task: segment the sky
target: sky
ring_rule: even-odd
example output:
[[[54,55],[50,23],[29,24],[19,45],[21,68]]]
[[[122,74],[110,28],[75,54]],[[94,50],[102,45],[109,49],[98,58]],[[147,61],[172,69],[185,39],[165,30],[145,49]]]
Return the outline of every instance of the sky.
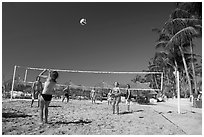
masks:
[[[111,3],[89,2],[70,2],[50,3],[52,2],[40,3],[4,2],[2,5],[2,74],[3,80],[11,79],[13,74],[14,65],[45,68],[84,70],[117,71],[141,71],[147,69],[148,61],[155,55],[155,45],[158,35],[154,32],[152,32],[152,28],[161,28],[168,19],[170,14],[175,8],[174,3],[169,2],[158,3],[160,2],[147,2],[143,3],[137,2],[115,2]],[[197,42],[196,52],[201,55],[201,40]],[[87,24],[83,26],[78,22],[82,18],[87,18]],[[61,77],[59,83],[66,81],[68,79]]]

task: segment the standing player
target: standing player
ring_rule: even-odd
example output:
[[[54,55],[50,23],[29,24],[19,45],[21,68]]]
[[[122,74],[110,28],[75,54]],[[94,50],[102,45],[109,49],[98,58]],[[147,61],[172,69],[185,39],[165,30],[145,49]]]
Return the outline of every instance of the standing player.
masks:
[[[68,85],[63,91],[64,93],[62,101],[63,102],[66,97],[67,99],[67,104],[69,102],[69,98],[70,90]]]
[[[126,96],[126,100],[127,108],[128,112],[130,112],[130,108],[131,94],[130,86],[131,85],[127,84],[127,89]]]
[[[91,91],[90,96],[91,96],[92,104],[95,103],[96,97],[96,92],[94,87]]]
[[[32,108],[35,99],[38,99],[38,108],[39,106],[39,97],[42,92],[43,88],[42,83],[40,80],[40,77],[38,76],[37,75],[36,80],[33,84],[32,89],[32,97],[31,106]]]
[[[51,101],[53,93],[54,95],[55,93],[54,94],[54,89],[55,87],[57,82],[56,81],[57,77],[58,79],[58,72],[56,71],[49,71],[48,76],[44,76],[43,74],[48,70],[45,70],[39,74],[39,77],[46,78],[46,80],[44,84],[44,88],[40,97],[40,122],[43,123],[43,113],[44,111],[45,119],[45,123],[48,123],[48,107]]]
[[[119,104],[121,101],[121,92],[119,87],[119,83],[117,82],[114,83],[115,87],[114,87],[112,92],[113,102],[112,106],[113,110],[113,114],[115,114],[115,107],[116,109],[117,114],[116,112],[116,114],[119,115]]]
[[[112,90],[109,90],[109,92],[107,96],[108,106],[110,104],[111,106],[112,99],[111,94],[112,96]]]

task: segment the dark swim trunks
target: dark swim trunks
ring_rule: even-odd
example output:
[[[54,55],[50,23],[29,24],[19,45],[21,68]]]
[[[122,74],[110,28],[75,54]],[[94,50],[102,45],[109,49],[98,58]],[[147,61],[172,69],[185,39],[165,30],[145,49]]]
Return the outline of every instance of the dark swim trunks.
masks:
[[[51,101],[52,97],[52,95],[46,94],[41,94],[44,100],[47,101]]]
[[[69,94],[66,93],[65,96],[68,97],[69,97]]]

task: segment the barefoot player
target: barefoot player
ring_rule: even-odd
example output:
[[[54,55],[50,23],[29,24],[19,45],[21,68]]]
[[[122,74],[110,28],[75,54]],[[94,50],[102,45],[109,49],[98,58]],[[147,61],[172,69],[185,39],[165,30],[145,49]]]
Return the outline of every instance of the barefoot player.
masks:
[[[67,104],[69,102],[69,98],[70,90],[68,85],[63,91],[64,92],[62,102],[63,102],[66,97],[67,99]]]
[[[119,104],[121,101],[121,92],[119,87],[119,83],[117,82],[114,83],[115,87],[113,89],[112,93],[113,101],[112,105],[113,109],[113,114],[115,114],[115,107],[116,109],[117,114],[116,112],[116,114],[119,115]]]
[[[130,106],[131,98],[131,94],[130,85],[128,83],[127,86],[126,96],[125,99],[126,97],[127,110],[129,113],[130,111]]]
[[[43,88],[42,83],[40,80],[40,77],[38,76],[37,75],[36,80],[33,84],[32,89],[32,97],[31,106],[32,108],[35,99],[38,99],[38,108],[39,106],[39,96],[42,92]]]
[[[41,95],[40,100],[40,122],[43,123],[43,114],[44,112],[45,119],[45,123],[48,123],[48,107],[51,101],[53,93],[54,95],[55,93],[54,94],[54,89],[55,87],[57,82],[56,81],[57,77],[58,79],[58,72],[56,71],[49,71],[48,76],[44,76],[43,74],[48,70],[45,70],[39,74],[39,77],[44,78],[46,78],[46,80],[44,84],[44,88]]]

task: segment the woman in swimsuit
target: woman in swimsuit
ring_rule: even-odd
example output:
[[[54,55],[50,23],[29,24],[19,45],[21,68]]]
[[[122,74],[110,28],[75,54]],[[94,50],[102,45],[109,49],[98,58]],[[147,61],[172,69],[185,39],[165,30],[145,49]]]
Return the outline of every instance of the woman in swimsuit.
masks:
[[[114,83],[115,86],[112,91],[113,102],[112,105],[113,110],[113,114],[115,114],[115,107],[116,109],[116,114],[119,115],[119,104],[121,101],[121,92],[119,87],[119,83],[117,82]]]

